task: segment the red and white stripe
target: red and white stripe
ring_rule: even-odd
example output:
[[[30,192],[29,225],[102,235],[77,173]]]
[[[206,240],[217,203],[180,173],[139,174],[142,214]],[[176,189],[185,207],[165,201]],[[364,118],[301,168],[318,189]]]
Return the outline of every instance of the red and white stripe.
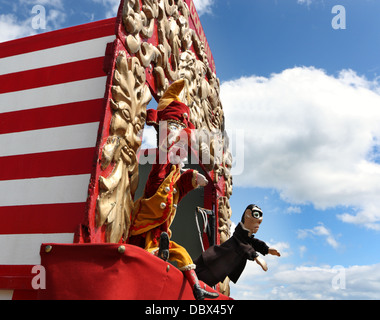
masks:
[[[0,299],[12,296],[13,290],[24,289],[25,284],[17,284],[18,275],[23,276],[31,270],[31,266],[40,264],[39,252],[41,243],[72,243],[75,232],[84,217],[86,203],[96,147],[99,125],[104,111],[104,97],[106,89],[107,75],[103,72],[103,67],[107,44],[115,40],[115,18],[98,22],[8,42],[0,45],[0,225]]]

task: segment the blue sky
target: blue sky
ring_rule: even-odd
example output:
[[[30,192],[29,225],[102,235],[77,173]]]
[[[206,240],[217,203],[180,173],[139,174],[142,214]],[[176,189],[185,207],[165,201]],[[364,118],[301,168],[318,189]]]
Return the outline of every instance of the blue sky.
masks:
[[[260,298],[260,292],[267,292],[261,298],[355,299],[380,297],[372,288],[379,288],[379,212],[376,198],[379,193],[378,136],[365,119],[373,116],[378,122],[379,83],[379,39],[380,21],[376,18],[380,11],[380,3],[375,1],[273,1],[241,1],[214,1],[212,12],[201,17],[216,63],[218,74],[222,81],[222,99],[231,129],[245,127],[246,138],[243,175],[234,177],[235,187],[231,202],[236,224],[248,201],[255,202],[264,209],[265,219],[257,237],[283,249],[284,257],[268,259],[270,270],[264,276],[252,262],[251,269],[246,271],[241,282],[232,286],[232,293],[241,298]],[[346,10],[346,29],[336,30],[332,28],[332,7],[342,4]],[[345,289],[331,290],[331,281],[340,274],[336,271],[337,266],[343,266],[346,279]],[[305,279],[319,279],[306,288],[301,285]],[[362,177],[365,172],[373,174],[374,182]],[[358,137],[367,130],[369,140]],[[376,209],[370,210],[364,208],[371,203]],[[371,276],[365,273],[366,268],[373,270]],[[361,290],[357,290],[358,280],[362,284]]]
[[[233,1],[215,0],[212,9],[212,13],[204,16],[202,22],[206,32],[213,36],[208,36],[218,66],[224,62],[234,58],[241,63],[219,67],[218,74],[222,79],[228,79],[254,74],[264,76],[296,66],[315,66],[324,69],[330,73],[334,73],[342,69],[350,68],[368,76],[372,76],[379,72],[379,65],[375,49],[380,43],[378,36],[380,22],[376,19],[380,5],[376,0],[351,1],[316,0],[310,1],[310,5],[301,4],[296,0],[277,0]],[[333,6],[339,4],[346,7],[347,29],[339,31],[332,29],[331,22],[335,14],[331,13]],[[242,45],[249,49],[249,55],[245,54],[241,49]],[[225,48],[225,38],[229,38],[230,48]],[[231,23],[226,23],[225,19],[230,19]]]
[[[281,250],[282,257],[265,257],[270,270],[265,274],[255,263],[249,263],[242,277],[236,285],[231,285],[232,296],[238,299],[380,299],[380,153],[380,18],[380,1],[374,0],[196,0],[196,5],[216,63],[217,73],[221,81],[221,96],[229,132],[241,131],[245,137],[236,142],[231,138],[232,147],[243,145],[244,155],[239,153],[234,156],[243,167],[234,171],[234,193],[231,199],[234,225],[239,222],[242,212],[249,203],[257,203],[264,211],[264,222],[256,236]],[[51,1],[25,0],[8,1],[0,0],[0,42],[36,33],[31,26],[31,9],[36,4],[44,5],[47,15],[47,31],[115,16],[119,0],[55,0]],[[346,29],[335,30],[332,26],[333,15],[332,8],[336,5],[343,5],[346,11]],[[333,285],[336,280],[340,281],[338,287]]]

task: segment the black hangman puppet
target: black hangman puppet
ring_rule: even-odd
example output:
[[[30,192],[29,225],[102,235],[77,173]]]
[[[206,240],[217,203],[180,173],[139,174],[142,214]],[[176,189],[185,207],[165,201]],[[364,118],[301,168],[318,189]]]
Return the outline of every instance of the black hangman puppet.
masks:
[[[199,279],[211,286],[223,281],[228,276],[230,280],[236,283],[246,266],[247,260],[253,260],[261,266],[264,271],[268,270],[266,262],[259,256],[257,252],[263,255],[269,254],[279,256],[281,255],[276,249],[268,247],[266,243],[260,240],[255,238],[253,234],[256,234],[263,219],[263,212],[258,206],[251,204],[246,209],[242,217],[241,221],[236,228],[232,237],[220,246],[213,246],[209,248],[199,257],[193,262],[196,264],[196,272]]]

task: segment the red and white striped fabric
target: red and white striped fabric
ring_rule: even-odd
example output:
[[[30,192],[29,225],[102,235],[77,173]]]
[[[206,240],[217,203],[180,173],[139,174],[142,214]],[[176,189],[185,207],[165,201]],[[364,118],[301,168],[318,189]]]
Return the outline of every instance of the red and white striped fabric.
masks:
[[[0,44],[0,225],[0,299],[11,298],[14,292],[26,289],[25,275],[30,274],[32,266],[40,264],[39,250],[42,243],[72,243],[74,235],[79,225],[83,220],[96,147],[99,125],[104,112],[104,97],[106,88],[107,76],[103,70],[104,60],[107,44],[115,40],[115,18]]]

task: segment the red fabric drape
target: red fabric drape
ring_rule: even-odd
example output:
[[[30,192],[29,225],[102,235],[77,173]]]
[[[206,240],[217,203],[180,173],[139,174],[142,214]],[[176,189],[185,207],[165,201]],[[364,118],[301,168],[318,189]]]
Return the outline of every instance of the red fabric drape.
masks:
[[[41,248],[41,261],[46,270],[46,290],[39,290],[39,299],[44,300],[194,300],[192,289],[181,272],[176,268],[168,263],[161,260],[142,249],[131,245],[124,245],[126,252],[120,253],[118,249],[121,245],[113,244],[44,244]],[[230,299],[221,294],[219,299]],[[46,246],[51,246],[50,252],[46,252]]]

